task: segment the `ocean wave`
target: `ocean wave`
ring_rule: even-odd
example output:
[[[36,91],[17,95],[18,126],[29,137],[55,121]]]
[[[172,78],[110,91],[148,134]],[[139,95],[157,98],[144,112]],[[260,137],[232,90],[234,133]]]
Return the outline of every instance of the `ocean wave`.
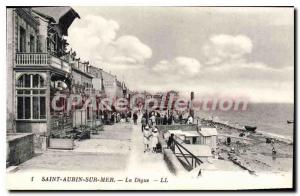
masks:
[[[225,118],[218,115],[210,115],[205,117],[204,119],[213,121],[217,123],[232,127],[233,128],[240,130],[245,130],[245,125],[257,126],[257,125],[254,124],[250,122],[244,122],[242,123],[237,121],[237,119],[235,119]],[[279,141],[284,142],[289,144],[293,143],[293,136],[287,135],[283,135],[276,133],[268,132],[260,130],[259,129],[264,129],[264,126],[262,126],[258,125],[258,129],[258,130],[255,131],[260,134],[264,137],[267,137],[275,139]],[[283,130],[285,129],[283,126],[282,128],[278,128]]]

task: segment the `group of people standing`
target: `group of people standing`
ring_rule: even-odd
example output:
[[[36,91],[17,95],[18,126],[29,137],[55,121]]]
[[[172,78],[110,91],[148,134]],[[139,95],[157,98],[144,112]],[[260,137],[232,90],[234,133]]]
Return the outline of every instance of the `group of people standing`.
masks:
[[[106,125],[109,125],[121,122],[130,122],[132,117],[132,113],[131,110],[124,111],[124,112],[113,111],[109,111],[103,110],[105,111],[99,111],[99,114],[101,117],[102,122]]]
[[[158,141],[159,133],[157,127],[158,126],[149,126],[147,124],[143,130],[143,135],[144,149],[144,153],[147,152],[152,151],[152,153],[157,153],[159,149],[159,139]]]
[[[183,113],[183,112],[179,113],[175,111],[151,111],[149,112],[145,111],[142,116],[141,122],[142,124],[142,131],[146,124],[150,126],[155,125],[171,125],[175,123],[182,124],[192,124],[193,122],[193,118],[187,112]],[[115,111],[100,111],[99,115],[100,115],[103,123],[107,125],[122,122],[131,122],[131,118],[136,126],[138,119],[138,113],[142,112],[140,111],[132,111],[129,109],[126,111],[121,112]]]
[[[175,123],[176,123],[176,116],[172,113],[161,113],[157,111],[155,111],[149,112],[145,111],[142,116],[141,119],[141,129],[143,133],[143,139],[145,148],[144,151],[145,152],[152,150],[152,152],[157,152],[160,147],[158,136],[159,136],[157,126],[155,125],[171,125]],[[193,117],[189,115],[188,115],[186,121],[185,119],[185,123],[189,124],[193,124]],[[133,113],[133,118],[134,124],[137,124],[138,117],[137,113]],[[168,143],[168,147],[171,148],[172,146],[173,136],[175,135],[173,135],[169,138]],[[182,120],[182,116],[179,116],[180,121],[179,122],[181,125],[183,118]]]
[[[174,118],[173,114],[165,114],[157,111],[147,112],[147,111],[143,113],[141,121],[142,125],[142,132],[146,125],[152,126],[157,125],[172,125],[174,122]]]
[[[151,125],[171,125],[176,123],[179,124],[193,124],[194,122],[194,120],[192,116],[187,113],[184,113],[184,115],[181,113],[172,112],[158,111],[146,112],[148,111],[144,112],[141,120],[142,126],[142,131],[146,124]]]

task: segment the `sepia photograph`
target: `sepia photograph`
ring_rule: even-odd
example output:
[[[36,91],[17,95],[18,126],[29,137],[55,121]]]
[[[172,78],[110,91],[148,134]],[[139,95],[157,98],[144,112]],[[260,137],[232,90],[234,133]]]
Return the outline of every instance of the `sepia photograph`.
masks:
[[[6,190],[208,190],[212,191],[225,190],[295,190],[295,184],[295,88],[295,8],[291,6],[275,7],[148,6],[6,6]]]

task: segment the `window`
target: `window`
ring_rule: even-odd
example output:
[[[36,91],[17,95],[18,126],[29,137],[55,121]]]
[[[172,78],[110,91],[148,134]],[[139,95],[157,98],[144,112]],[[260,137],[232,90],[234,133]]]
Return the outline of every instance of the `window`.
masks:
[[[32,35],[30,35],[30,51],[31,53],[35,52],[35,37]]]
[[[26,119],[30,120],[41,119],[46,119],[46,88],[44,85],[44,80],[40,75],[36,74],[24,74],[18,79],[16,88],[17,94],[17,118],[20,119]]]
[[[26,32],[24,28],[20,27],[19,34],[19,52],[26,52]]]

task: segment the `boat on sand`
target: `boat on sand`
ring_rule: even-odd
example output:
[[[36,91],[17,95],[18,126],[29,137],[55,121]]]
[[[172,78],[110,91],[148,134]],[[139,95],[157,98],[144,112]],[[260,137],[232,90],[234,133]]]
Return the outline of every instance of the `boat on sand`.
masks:
[[[248,125],[244,126],[246,130],[247,131],[252,132],[256,132],[254,131],[258,128],[255,126],[246,126]]]

